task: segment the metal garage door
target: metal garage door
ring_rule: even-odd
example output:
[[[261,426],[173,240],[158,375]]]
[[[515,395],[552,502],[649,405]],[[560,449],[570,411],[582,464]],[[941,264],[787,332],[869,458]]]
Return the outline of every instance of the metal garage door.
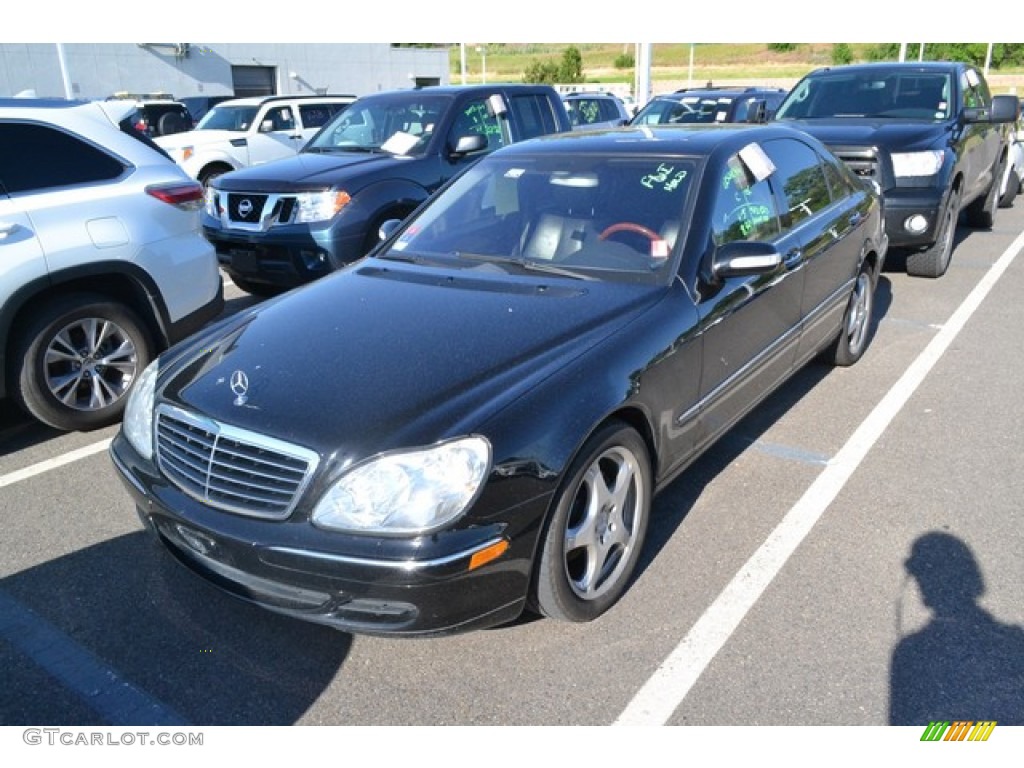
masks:
[[[244,97],[270,95],[276,94],[276,68],[272,66],[232,66],[232,76],[234,93],[235,97]]]

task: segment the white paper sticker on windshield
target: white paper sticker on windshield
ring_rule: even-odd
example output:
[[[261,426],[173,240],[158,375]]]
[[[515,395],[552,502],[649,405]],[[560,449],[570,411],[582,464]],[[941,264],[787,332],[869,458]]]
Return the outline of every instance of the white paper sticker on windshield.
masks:
[[[752,176],[758,181],[762,181],[769,177],[775,170],[774,164],[758,143],[751,143],[739,151],[738,155],[745,166]]]
[[[968,83],[971,87],[975,87],[979,85],[980,79],[976,71],[970,69],[966,71],[966,78]]]
[[[397,155],[404,155],[408,152],[419,142],[420,138],[411,134],[400,131],[398,131],[381,145],[381,149],[387,152]]]

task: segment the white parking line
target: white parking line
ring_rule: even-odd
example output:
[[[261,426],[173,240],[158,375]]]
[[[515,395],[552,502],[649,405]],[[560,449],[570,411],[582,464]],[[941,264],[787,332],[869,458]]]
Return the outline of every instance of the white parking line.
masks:
[[[108,439],[71,451],[61,456],[46,460],[22,469],[0,476],[0,488],[19,482],[90,456],[105,450],[109,447],[112,439]]]
[[[613,725],[664,725],[678,708],[700,676],[789,558],[839,493],[873,446],[941,357],[1024,246],[1023,231],[989,270],[919,356],[878,404],[780,523],[704,613],[621,713]]]

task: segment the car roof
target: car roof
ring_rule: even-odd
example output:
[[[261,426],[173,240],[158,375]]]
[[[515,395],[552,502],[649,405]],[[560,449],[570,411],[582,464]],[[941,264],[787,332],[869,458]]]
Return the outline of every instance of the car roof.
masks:
[[[792,127],[777,123],[765,124],[723,123],[695,125],[637,125],[611,129],[548,135],[509,145],[498,150],[494,154],[504,156],[516,153],[535,154],[591,152],[624,155],[673,155],[706,156],[720,150],[731,153],[736,152],[752,142],[784,137],[798,138],[815,147],[823,148],[820,142],[807,134]]]
[[[340,99],[353,100],[357,97],[353,94],[331,94],[321,95],[297,94],[295,95],[275,95],[233,98],[220,102],[215,106],[258,106],[268,103],[279,101],[336,101]]]
[[[551,85],[520,83],[496,83],[465,85],[435,85],[425,86],[414,89],[394,89],[391,94],[403,90],[410,93],[423,93],[446,94],[454,95],[482,91],[491,92],[497,90],[520,90],[533,91],[553,89]]]
[[[602,97],[620,100],[620,98],[615,94],[609,92],[595,91],[580,91],[563,95],[563,99],[580,98],[589,98]]]
[[[665,99],[675,101],[696,98],[713,98],[750,96],[761,94],[770,94],[785,95],[787,91],[780,88],[762,87],[743,87],[739,88],[717,87],[709,88],[702,87],[682,89],[669,93],[656,95],[653,99]]]
[[[100,111],[115,125],[135,111],[136,107],[136,102],[124,99],[99,100],[95,101],[79,99],[70,100],[55,98],[26,98],[6,97],[0,99],[0,110],[32,110],[53,111],[55,118],[59,111],[68,110],[76,110],[86,112]]]
[[[860,73],[869,73],[879,71],[913,71],[926,72],[930,71],[946,73],[967,68],[970,66],[962,62],[934,61],[923,61],[921,62],[875,62],[819,68],[810,72],[807,76],[823,73],[839,73],[843,72]]]
[[[722,92],[739,94],[767,92],[771,93],[786,92],[785,89],[769,86],[755,86],[727,85],[713,86],[693,87],[678,89],[673,93],[680,94],[707,93],[722,93]]]

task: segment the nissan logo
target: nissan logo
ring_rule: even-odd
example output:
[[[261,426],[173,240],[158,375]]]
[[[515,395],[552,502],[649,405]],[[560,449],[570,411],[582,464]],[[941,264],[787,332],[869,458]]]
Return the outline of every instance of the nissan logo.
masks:
[[[238,204],[238,212],[243,217],[247,217],[253,212],[253,202],[248,198],[242,198]]]

